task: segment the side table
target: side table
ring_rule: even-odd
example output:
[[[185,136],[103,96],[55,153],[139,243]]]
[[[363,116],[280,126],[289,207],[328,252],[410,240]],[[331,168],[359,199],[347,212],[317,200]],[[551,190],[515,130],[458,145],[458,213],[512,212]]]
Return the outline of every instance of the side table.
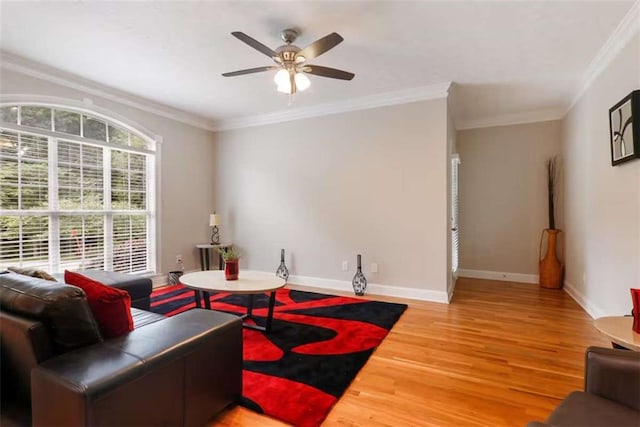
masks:
[[[219,244],[199,244],[195,246],[199,251],[201,272],[202,271],[210,270],[210,266],[211,254],[212,249],[224,248],[232,246],[232,243],[224,242]],[[201,295],[199,290],[194,290],[195,303],[197,308],[201,308]],[[223,262],[222,255],[218,253],[218,270],[223,270]],[[202,291],[204,297],[207,302],[209,299],[209,293],[205,291]]]

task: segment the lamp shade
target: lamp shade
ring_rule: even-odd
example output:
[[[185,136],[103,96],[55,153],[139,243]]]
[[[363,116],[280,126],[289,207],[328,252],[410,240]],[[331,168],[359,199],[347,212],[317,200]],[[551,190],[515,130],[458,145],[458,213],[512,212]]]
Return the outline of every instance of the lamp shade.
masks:
[[[274,82],[279,86],[285,86],[290,85],[290,79],[289,72],[285,69],[281,69],[275,74],[274,78]]]
[[[214,213],[210,215],[210,226],[216,226],[221,225],[221,220],[220,215]]]
[[[303,91],[310,87],[311,83],[309,79],[305,74],[299,72],[294,76],[296,86],[299,91]]]

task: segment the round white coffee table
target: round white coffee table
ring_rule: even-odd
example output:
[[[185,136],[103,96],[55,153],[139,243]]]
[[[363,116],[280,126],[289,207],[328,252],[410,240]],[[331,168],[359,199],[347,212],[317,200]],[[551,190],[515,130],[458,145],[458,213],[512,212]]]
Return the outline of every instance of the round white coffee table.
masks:
[[[252,314],[254,295],[263,293],[270,292],[268,311],[265,327],[244,323],[244,327],[270,332],[275,302],[275,291],[285,286],[286,281],[276,276],[272,273],[266,273],[247,270],[240,270],[238,280],[226,280],[224,270],[209,270],[184,274],[179,279],[184,286],[204,293],[204,308],[211,309],[209,297],[209,292],[227,292],[237,294],[247,294],[249,298],[246,314],[241,317],[246,318],[253,318]]]
[[[629,350],[640,351],[640,334],[636,333],[632,328],[633,322],[633,316],[608,316],[595,319],[593,323],[596,328],[610,339],[614,347],[618,346]]]

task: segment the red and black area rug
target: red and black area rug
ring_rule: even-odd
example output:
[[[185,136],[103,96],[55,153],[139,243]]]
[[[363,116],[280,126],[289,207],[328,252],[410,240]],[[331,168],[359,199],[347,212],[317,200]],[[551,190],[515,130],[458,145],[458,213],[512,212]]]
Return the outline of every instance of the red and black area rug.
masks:
[[[266,333],[244,328],[244,360],[242,405],[257,412],[266,414],[296,426],[312,427],[319,426],[331,409],[407,307],[404,305],[285,289],[277,290],[271,333]],[[178,284],[153,291],[151,298],[152,311],[171,316],[195,307],[194,292]],[[246,313],[247,296],[218,292],[210,297],[212,309],[237,314]],[[267,313],[268,294],[255,296],[253,314],[262,326]]]

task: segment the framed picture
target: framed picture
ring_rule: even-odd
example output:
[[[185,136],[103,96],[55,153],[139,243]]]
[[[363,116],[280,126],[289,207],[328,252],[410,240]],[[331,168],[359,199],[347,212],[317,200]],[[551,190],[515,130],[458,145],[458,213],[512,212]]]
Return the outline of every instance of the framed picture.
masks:
[[[611,155],[612,167],[636,158],[640,158],[640,90],[635,90],[624,98],[609,110]]]

